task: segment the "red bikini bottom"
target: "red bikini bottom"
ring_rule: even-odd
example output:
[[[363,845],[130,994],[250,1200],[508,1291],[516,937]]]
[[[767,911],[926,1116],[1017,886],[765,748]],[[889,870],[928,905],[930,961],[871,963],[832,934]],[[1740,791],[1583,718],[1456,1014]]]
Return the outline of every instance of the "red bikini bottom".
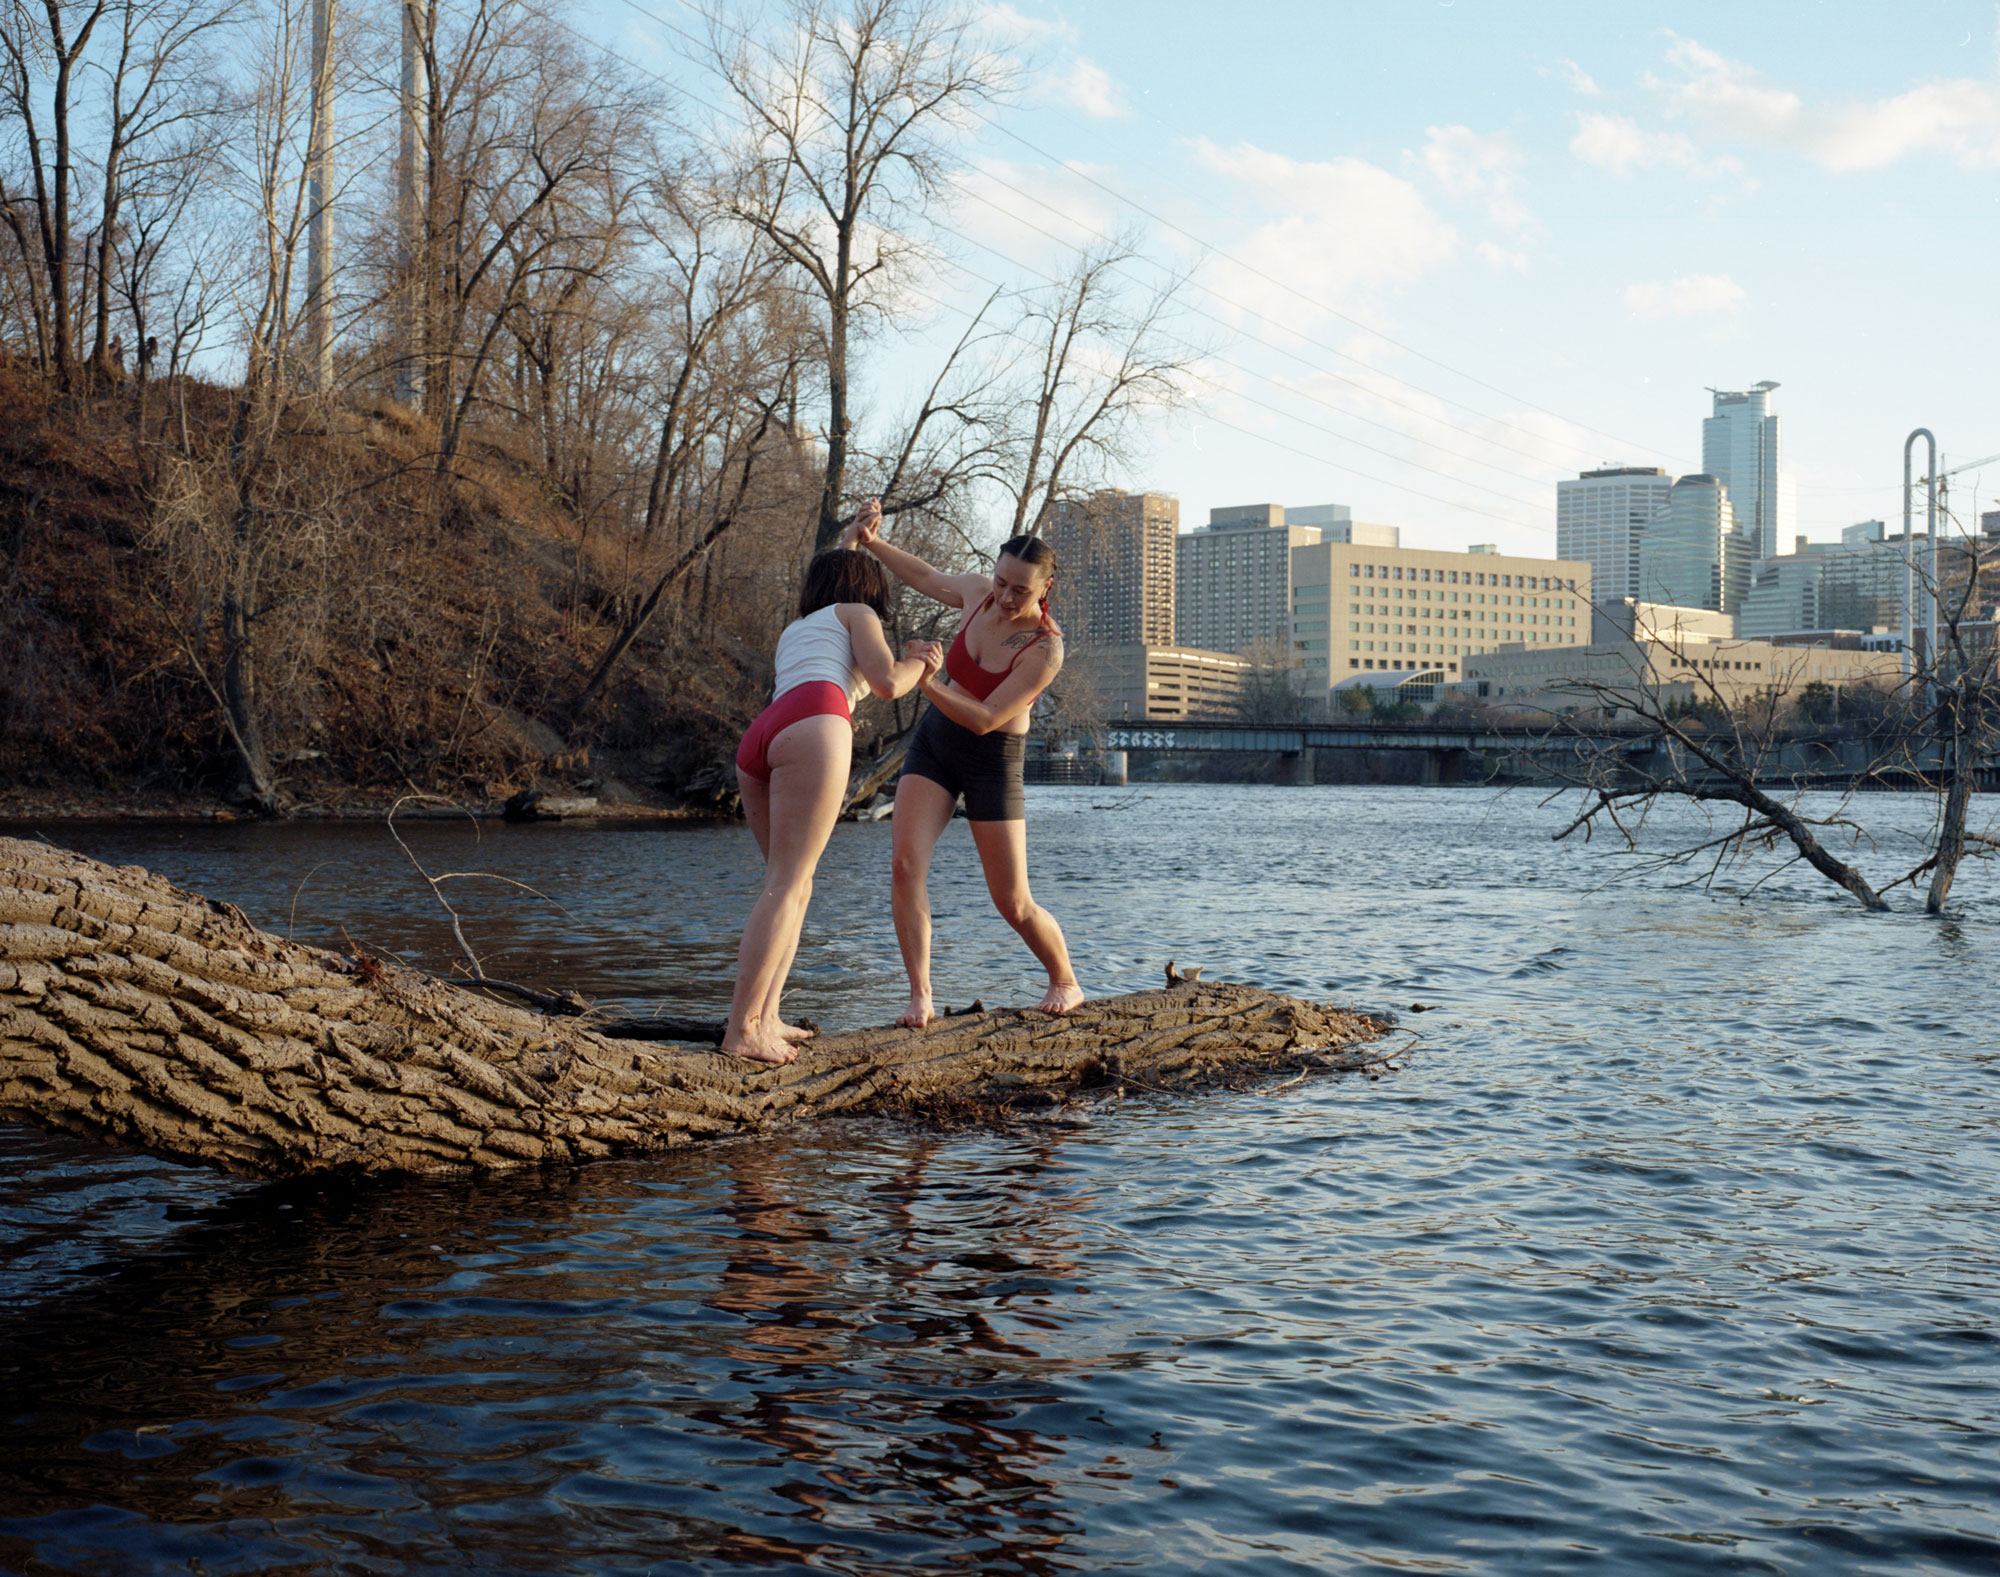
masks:
[[[768,751],[776,736],[791,725],[814,716],[837,715],[844,719],[851,719],[851,709],[846,691],[830,681],[807,681],[786,691],[763,710],[743,736],[735,760],[739,770],[761,781],[768,781],[771,774]]]

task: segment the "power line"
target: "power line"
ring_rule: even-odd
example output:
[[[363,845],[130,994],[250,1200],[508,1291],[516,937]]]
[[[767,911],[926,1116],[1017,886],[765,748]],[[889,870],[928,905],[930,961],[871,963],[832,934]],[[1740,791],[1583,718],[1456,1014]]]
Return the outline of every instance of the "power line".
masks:
[[[1211,388],[1225,394],[1235,392],[1238,397],[1284,417],[1323,432],[1339,441],[1350,443],[1380,455],[1395,464],[1419,470],[1447,481],[1474,488],[1529,510],[1540,510],[1543,506],[1470,479],[1455,477],[1439,469],[1319,425],[1290,411],[1286,411],[1238,391],[1222,390],[1210,380],[1203,380],[1209,382]],[[1311,392],[1290,387],[1268,374],[1255,371],[1227,358],[1211,352],[1204,352],[1249,377],[1265,382],[1294,398],[1302,398],[1324,406],[1347,418],[1405,437],[1416,443],[1427,442],[1390,425],[1351,411]],[[1368,389],[1356,380],[1317,365],[1307,358],[1258,338],[1254,342],[1265,348],[1287,356],[1313,371],[1339,380],[1362,392],[1396,405],[1428,420],[1440,420],[1431,414],[1388,395]],[[725,112],[711,101],[654,71],[618,56],[609,46],[571,28],[577,37],[679,93],[692,102],[719,116]],[[1050,283],[1056,283],[1055,278],[1018,261],[997,248],[948,225],[938,225],[939,229],[959,240],[999,258],[1009,266]],[[1028,220],[1024,219],[979,193],[969,191],[965,194],[1016,224],[1021,225],[1059,244],[1064,244],[1059,237]],[[1533,483],[1544,483],[1546,478],[1531,476],[1431,442],[1428,446],[1469,464],[1499,471]],[[632,11],[651,20],[690,43],[700,43],[691,34],[635,0],[620,0]],[[1424,491],[1348,468],[1349,474],[1425,498],[1460,508],[1469,507]],[[1447,421],[1440,423],[1452,432],[1462,433],[1478,441],[1530,458],[1526,453],[1498,440]],[[1214,314],[1190,307],[1196,314],[1241,337],[1241,331]],[[1550,528],[1480,511],[1493,519],[1509,525],[1524,525],[1529,529],[1545,532]],[[1222,296],[1210,287],[1200,286],[1204,291],[1219,301],[1247,312],[1251,309]],[[1219,418],[1213,418],[1217,424],[1253,437],[1265,437],[1248,428],[1244,428]],[[691,127],[688,132],[718,151],[727,151],[713,138]],[[992,288],[1002,288],[996,283],[963,264],[958,264],[964,272]],[[1485,419],[1499,421],[1435,393],[1433,397],[1457,408],[1466,410]],[[1031,195],[996,177],[997,182],[1029,201],[1034,201]],[[1365,365],[1353,357],[1332,347],[1321,345],[1332,354]],[[941,306],[948,305],[925,293],[917,291],[923,298]],[[1267,440],[1295,453],[1308,454],[1274,440]],[[1197,353],[1202,349],[1181,342],[1184,348]],[[740,30],[732,29],[738,37],[748,39],[748,35]],[[1089,231],[1101,239],[1110,239],[1101,232]],[[1398,379],[1408,387],[1417,387]],[[951,305],[950,310],[964,310]],[[1512,426],[1501,420],[1500,425]]]
[[[987,126],[1164,228],[1194,243],[1204,256],[1217,257],[1377,339],[1454,375],[1583,432],[1593,433],[1626,447],[1670,458],[1663,450],[1634,442],[1570,418],[1480,378],[1382,332],[1220,247],[1067,162],[970,104],[967,111]],[[1323,365],[1188,302],[1185,309],[1231,334],[1287,358],[1318,375],[1337,380],[1362,394],[1499,450],[1533,460],[1534,454],[1488,434],[1449,420]],[[1214,351],[1182,343],[1183,347],[1211,358],[1294,399],[1309,400],[1348,420],[1375,427],[1466,463],[1539,485],[1546,485],[1547,477],[1532,476],[1493,461],[1483,460],[1354,411],[1310,390],[1300,389]],[[1203,379],[1215,393],[1228,394],[1383,457],[1393,463],[1472,488],[1534,512],[1545,507],[1468,478],[1462,478],[1332,429],[1237,390],[1226,390],[1209,379]],[[722,118],[726,113],[721,107],[658,72],[626,59],[611,47],[562,22],[573,35]],[[1393,382],[1479,420],[1527,436],[1541,437],[1509,421],[1399,377]],[[1010,257],[1007,253],[950,225],[938,224],[940,231],[991,255],[1016,270],[1055,284],[1054,277]],[[1059,244],[1071,244],[981,192],[960,186],[965,195],[1009,221]],[[699,49],[704,41],[638,0],[619,0],[628,9]],[[1335,358],[1375,372],[1380,371],[1365,360],[1313,336],[1294,329],[1295,337]],[[1192,281],[1201,292],[1219,303],[1261,321],[1268,321],[1268,315],[1199,281]],[[1349,474],[1457,508],[1470,508],[1427,492],[1348,468]],[[1216,424],[1313,459],[1319,457],[1210,414]],[[688,0],[677,1],[747,44],[758,44],[748,31],[702,13]],[[981,172],[987,180],[1032,204],[1041,200],[988,169]],[[1826,488],[1811,484],[1798,484],[1803,490],[1881,493],[1885,488]],[[1080,231],[1101,241],[1116,238],[1081,221],[1069,219]],[[1493,519],[1545,533],[1551,528],[1479,511]],[[726,151],[717,140],[689,126],[687,131],[718,151]],[[1593,451],[1566,439],[1554,441],[1580,455]],[[1165,265],[1140,253],[1133,257],[1166,274]],[[998,289],[995,282],[960,264],[968,275]]]
[[[1465,512],[1482,515],[1503,525],[1519,527],[1522,523],[1472,504],[1443,497],[1337,463],[1320,454],[1316,454],[1215,415],[1211,412],[1203,412],[1203,418],[1243,435],[1339,471],[1344,475],[1358,477]],[[905,286],[911,293],[943,310],[955,312],[964,317],[976,320],[977,315],[957,304],[944,301],[917,287]],[[1042,348],[1022,338],[1016,331],[1003,331],[1008,338],[1036,349]],[[1553,528],[1529,525],[1528,529],[1549,533]],[[1348,442],[1358,442],[1351,439],[1342,439]]]
[[[1182,341],[1182,347],[1193,353],[1205,355],[1250,377],[1272,385],[1290,395],[1317,403],[1348,418],[1424,444],[1472,464],[1539,485],[1546,484],[1547,477],[1525,473],[1411,435],[1408,431],[1348,409],[1319,394],[1285,384],[1273,375],[1257,371],[1220,354]],[[1338,380],[1362,392],[1411,412],[1427,420],[1436,420],[1428,412],[1375,390],[1371,390],[1357,380],[1321,367],[1295,352],[1260,339],[1255,342],[1276,353],[1289,357],[1312,371]],[[1017,269],[1055,283],[1054,278],[1016,260],[993,245],[959,233],[962,239]],[[1051,232],[973,193],[974,199],[983,202],[1016,223],[1059,244],[1067,244]],[[1535,458],[1527,452],[1448,422],[1441,422],[1448,430],[1464,434],[1530,460]],[[1191,305],[1187,310],[1226,329],[1233,329],[1225,320]],[[1398,455],[1398,463],[1417,464]],[[975,278],[982,278],[975,271],[965,270]]]
[[[1417,358],[1513,402],[1630,449],[1674,458],[1655,446],[1628,440],[1568,417],[1500,387],[1388,335],[1194,233],[1115,188],[1067,162],[969,103],[965,111],[989,127],[1166,229],[1194,243],[1206,255],[1213,255],[1280,289],[1316,309]],[[691,43],[700,44],[690,33],[635,0],[619,0],[623,4]],[[1460,409],[1525,433],[1525,429],[1402,379],[1396,380]],[[689,0],[676,2],[726,30],[745,43],[757,44],[749,31],[704,14]],[[1299,337],[1337,357],[1368,365],[1349,353],[1300,332]],[[1256,310],[1204,286],[1217,299],[1248,313]]]

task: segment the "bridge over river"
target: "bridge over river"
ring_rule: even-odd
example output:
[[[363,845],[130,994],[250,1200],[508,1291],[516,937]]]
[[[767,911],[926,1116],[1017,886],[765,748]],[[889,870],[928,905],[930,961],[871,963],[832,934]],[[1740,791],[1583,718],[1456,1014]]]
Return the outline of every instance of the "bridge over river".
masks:
[[[1580,760],[1610,749],[1626,757],[1633,780],[1669,774],[1665,743],[1642,729],[1555,730],[1543,723],[1486,723],[1453,726],[1431,722],[1262,724],[1199,720],[1107,723],[1101,734],[1103,758],[1043,758],[1030,773],[1044,782],[1097,780],[1098,768],[1123,753],[1133,779],[1185,780],[1211,777],[1303,784],[1318,782],[1384,782],[1440,784],[1502,780],[1573,782]],[[1828,787],[1846,785],[1868,775],[1882,744],[1874,740],[1829,734],[1792,738],[1771,747],[1764,774],[1772,782]],[[1939,765],[1934,748],[1906,754],[1896,780],[1911,787]],[[2000,758],[1980,763],[1981,787],[2000,787]],[[1682,762],[1699,775],[1699,763]]]

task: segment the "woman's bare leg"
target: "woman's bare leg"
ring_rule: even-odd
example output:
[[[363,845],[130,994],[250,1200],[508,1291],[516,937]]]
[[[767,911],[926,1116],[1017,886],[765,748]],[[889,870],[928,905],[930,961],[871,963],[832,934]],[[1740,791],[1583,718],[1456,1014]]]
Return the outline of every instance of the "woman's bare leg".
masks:
[[[737,774],[745,816],[767,865],[769,859],[770,783],[746,772],[739,766]],[[798,1042],[812,1038],[813,1031],[784,1023],[779,1012],[779,998],[796,952],[796,942],[783,960],[777,975],[776,994],[767,1002],[762,1016],[768,1021],[776,1024],[780,1034],[789,1041]]]
[[[740,944],[737,978],[723,1050],[753,1060],[777,1064],[793,1061],[798,1052],[782,1035],[767,1006],[782,992],[783,975],[797,947],[816,868],[844,801],[852,744],[851,724],[839,715],[824,714],[800,720],[778,733],[766,753],[772,769],[769,785],[765,882]]]
[[[1051,1013],[1066,1013],[1086,1000],[1073,972],[1062,931],[1053,916],[1034,902],[1029,886],[1026,853],[1025,820],[970,822],[990,894],[999,913],[1018,933],[1047,972],[1050,988],[1038,1006]]]
[[[892,912],[899,946],[910,984],[911,995],[908,1009],[895,1022],[900,1026],[923,1028],[934,1016],[930,977],[931,919],[926,880],[935,846],[952,819],[957,797],[931,779],[906,773],[898,784],[893,821],[892,854]]]

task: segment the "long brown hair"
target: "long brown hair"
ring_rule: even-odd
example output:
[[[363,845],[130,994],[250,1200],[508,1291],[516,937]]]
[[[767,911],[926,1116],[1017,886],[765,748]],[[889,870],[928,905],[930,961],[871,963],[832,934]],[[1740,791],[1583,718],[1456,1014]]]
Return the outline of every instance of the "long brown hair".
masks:
[[[862,603],[873,609],[886,625],[890,617],[890,585],[887,573],[868,553],[835,547],[816,554],[808,565],[800,588],[797,617],[803,618],[825,607],[841,603]]]

